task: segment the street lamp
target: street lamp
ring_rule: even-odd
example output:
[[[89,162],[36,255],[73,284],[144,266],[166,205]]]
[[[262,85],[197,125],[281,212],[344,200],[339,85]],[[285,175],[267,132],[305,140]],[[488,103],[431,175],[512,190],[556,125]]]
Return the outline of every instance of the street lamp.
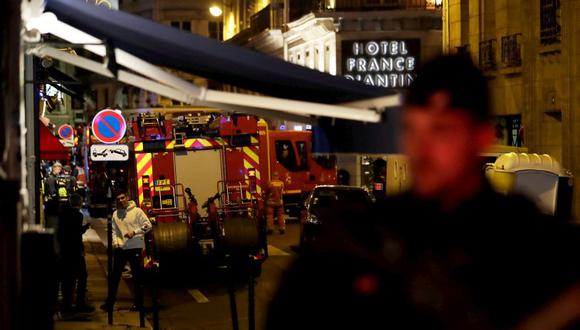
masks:
[[[219,18],[222,14],[223,13],[222,9],[218,6],[214,5],[209,8],[209,11],[212,16],[216,18]],[[220,23],[219,19],[216,20],[217,28],[217,38],[215,39],[221,40],[220,29]]]
[[[215,5],[209,8],[209,10],[210,14],[215,17],[217,17],[221,16],[223,12],[221,8]]]

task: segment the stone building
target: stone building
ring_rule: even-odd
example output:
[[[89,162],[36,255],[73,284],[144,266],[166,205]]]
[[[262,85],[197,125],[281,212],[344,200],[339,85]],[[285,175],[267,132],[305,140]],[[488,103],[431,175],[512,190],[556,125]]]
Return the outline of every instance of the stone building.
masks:
[[[451,0],[443,2],[443,51],[449,53],[468,52],[488,77],[493,100],[492,106],[496,116],[499,140],[510,145],[527,147],[529,152],[546,153],[554,157],[577,178],[580,174],[580,1],[574,0]],[[575,185],[574,212],[576,219],[580,215],[580,186]]]

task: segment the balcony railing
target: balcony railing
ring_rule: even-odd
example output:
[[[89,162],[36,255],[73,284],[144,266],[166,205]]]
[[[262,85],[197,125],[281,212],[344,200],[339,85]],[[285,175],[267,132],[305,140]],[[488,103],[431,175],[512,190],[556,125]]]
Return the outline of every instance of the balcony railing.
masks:
[[[438,0],[336,0],[336,10],[359,10],[362,8],[371,10],[407,9],[424,9],[433,10],[441,8],[442,1]]]
[[[518,33],[502,37],[501,42],[502,45],[501,56],[502,65],[505,67],[516,67],[522,65],[521,44],[521,33]]]
[[[560,17],[559,13],[560,11],[560,0],[540,0],[540,40],[542,44],[547,45],[557,43],[559,43],[561,34]]]
[[[480,68],[485,71],[497,69],[495,54],[495,46],[496,40],[494,39],[484,41],[480,42],[479,49],[479,60]]]

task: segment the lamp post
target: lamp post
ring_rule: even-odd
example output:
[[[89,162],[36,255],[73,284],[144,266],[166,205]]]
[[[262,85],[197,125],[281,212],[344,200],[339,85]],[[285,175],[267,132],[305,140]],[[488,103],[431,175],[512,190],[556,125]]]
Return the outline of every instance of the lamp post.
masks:
[[[223,13],[223,11],[219,6],[215,5],[214,5],[209,8],[209,10],[210,14],[214,17],[216,18],[217,28],[217,39],[221,41],[221,31],[219,18]]]

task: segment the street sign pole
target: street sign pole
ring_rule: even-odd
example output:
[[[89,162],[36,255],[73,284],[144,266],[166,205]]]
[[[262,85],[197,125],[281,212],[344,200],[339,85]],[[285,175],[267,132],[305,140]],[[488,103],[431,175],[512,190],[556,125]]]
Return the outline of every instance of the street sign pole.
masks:
[[[108,324],[111,325],[113,324],[113,305],[112,301],[113,271],[113,239],[112,216],[112,202],[111,198],[108,198],[107,203],[107,277],[108,289],[107,300]]]

